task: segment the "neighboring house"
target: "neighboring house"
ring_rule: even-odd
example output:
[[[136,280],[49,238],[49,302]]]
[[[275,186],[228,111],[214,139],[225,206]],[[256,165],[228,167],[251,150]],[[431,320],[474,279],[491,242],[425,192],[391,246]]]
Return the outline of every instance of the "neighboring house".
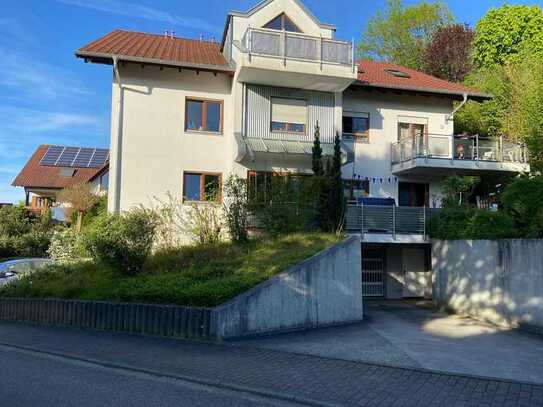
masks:
[[[82,182],[92,182],[93,190],[96,194],[106,193],[108,188],[109,168],[109,149],[73,147],[46,145],[40,145],[13,182],[12,186],[24,187],[26,197],[25,206],[36,213],[40,213],[49,208],[56,208],[55,202],[58,192],[64,188]],[[56,217],[63,217],[59,209]]]
[[[117,30],[77,50],[76,55],[88,62],[113,65],[110,181],[108,194],[110,211],[120,211],[151,202],[153,196],[164,197],[168,191],[190,201],[206,201],[215,197],[207,188],[221,185],[226,176],[233,174],[248,178],[250,187],[258,191],[267,191],[270,177],[311,173],[311,151],[315,129],[318,122],[324,154],[332,154],[334,135],[341,134],[344,157],[343,175],[347,195],[354,204],[348,207],[347,228],[350,233],[359,233],[364,244],[364,287],[366,295],[417,296],[424,294],[429,255],[423,222],[429,207],[439,207],[441,200],[440,182],[449,174],[495,174],[525,171],[529,169],[524,148],[497,140],[454,135],[454,102],[483,101],[492,97],[472,88],[442,80],[393,64],[354,60],[354,43],[334,39],[335,27],[320,21],[298,0],[265,0],[247,12],[229,12],[221,42],[177,38],[168,33],[159,35]]]

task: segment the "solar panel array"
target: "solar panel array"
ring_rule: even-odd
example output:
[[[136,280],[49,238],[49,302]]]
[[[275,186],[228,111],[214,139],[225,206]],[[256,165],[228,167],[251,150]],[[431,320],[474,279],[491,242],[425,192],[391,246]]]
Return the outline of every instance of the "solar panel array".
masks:
[[[40,161],[40,165],[48,166],[67,167],[90,168],[100,168],[106,163],[109,157],[109,150],[107,149],[74,147],[54,146],[50,146]]]

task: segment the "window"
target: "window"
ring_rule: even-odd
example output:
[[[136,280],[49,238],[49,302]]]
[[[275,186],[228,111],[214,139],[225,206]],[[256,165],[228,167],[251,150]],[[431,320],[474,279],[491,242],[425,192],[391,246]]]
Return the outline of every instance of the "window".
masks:
[[[343,134],[349,136],[354,137],[358,140],[365,141],[369,141],[369,128],[370,124],[369,119],[369,114],[365,113],[346,113],[343,117]]]
[[[183,188],[183,198],[187,201],[212,201],[219,202],[221,199],[222,182],[220,174],[210,173],[184,173]]]
[[[423,154],[425,151],[425,145],[426,145],[428,136],[427,131],[427,124],[422,124],[428,120],[424,119],[411,119],[411,121],[418,121],[414,123],[402,122],[398,123],[398,141],[406,145],[413,149],[412,153],[415,155]]]
[[[278,30],[282,30],[292,32],[296,32],[300,33],[301,31],[284,12],[278,16],[266,24],[263,28]]]
[[[271,98],[271,131],[275,132],[306,133],[307,113],[307,101],[299,99],[275,98]]]
[[[191,131],[201,131],[218,133],[222,133],[222,108],[223,106],[222,101],[217,101],[193,99],[186,99],[185,125],[185,129]]]
[[[394,69],[388,68],[387,68],[383,70],[385,71],[385,72],[396,77],[403,78],[409,78],[412,77],[408,74],[402,71]]]

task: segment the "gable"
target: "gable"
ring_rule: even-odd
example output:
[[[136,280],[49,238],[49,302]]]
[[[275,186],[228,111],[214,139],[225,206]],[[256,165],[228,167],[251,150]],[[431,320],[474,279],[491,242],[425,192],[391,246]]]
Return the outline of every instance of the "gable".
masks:
[[[226,34],[232,29],[232,39],[235,41],[241,39],[249,27],[254,28],[263,28],[275,19],[283,14],[287,16],[292,23],[303,33],[307,35],[332,39],[334,38],[335,27],[331,25],[321,23],[300,0],[265,0],[258,4],[250,10],[246,12],[238,12],[232,11],[228,15],[223,38],[223,46]]]

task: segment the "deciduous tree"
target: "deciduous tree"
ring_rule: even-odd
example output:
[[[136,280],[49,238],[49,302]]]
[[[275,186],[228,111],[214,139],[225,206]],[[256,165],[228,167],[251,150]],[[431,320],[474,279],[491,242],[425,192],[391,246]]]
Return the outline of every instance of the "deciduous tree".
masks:
[[[60,191],[57,197],[58,202],[69,204],[68,211],[75,211],[77,214],[76,229],[79,233],[81,229],[84,214],[98,202],[99,197],[92,192],[92,186],[88,183],[83,182],[81,183],[77,183]]]
[[[511,56],[517,54],[527,47],[533,52],[543,52],[543,9],[539,6],[527,6],[523,5],[513,6],[505,5],[499,8],[492,9],[476,24],[473,59],[477,66],[492,66],[496,64],[502,64]]]
[[[385,12],[380,11],[370,19],[362,36],[358,49],[361,57],[389,62],[420,70],[424,67],[424,52],[434,33],[442,26],[450,24],[453,20],[452,14],[444,2],[439,1],[434,3],[424,1],[415,5],[404,7],[401,0],[388,0]]]
[[[474,32],[468,25],[460,24],[447,25],[437,29],[432,38],[425,51],[424,64],[425,73],[447,80],[455,82],[461,82],[471,70],[472,66],[472,59],[471,55],[474,36]]]

